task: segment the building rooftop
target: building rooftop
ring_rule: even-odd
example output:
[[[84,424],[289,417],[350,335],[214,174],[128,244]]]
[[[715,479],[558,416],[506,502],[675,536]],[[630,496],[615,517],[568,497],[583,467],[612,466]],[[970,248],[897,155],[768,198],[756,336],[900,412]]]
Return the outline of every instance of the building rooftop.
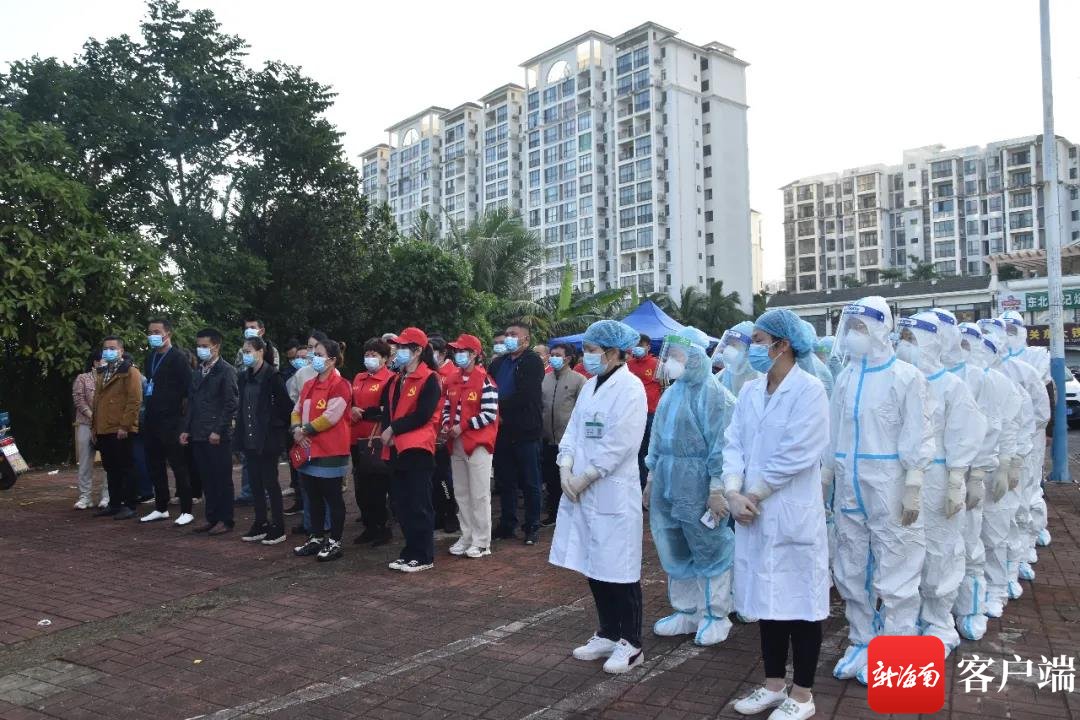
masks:
[[[476,102],[468,101],[442,114],[442,118],[446,119],[453,118],[463,115],[467,109],[482,110],[482,106]]]
[[[408,125],[426,115],[433,114],[441,116],[448,112],[448,109],[440,106],[430,106],[417,113],[402,120],[387,128],[384,132],[391,132],[399,128],[404,125]]]
[[[379,143],[364,151],[360,155],[361,158],[365,158],[371,155],[376,154],[379,150],[384,149],[388,151],[392,149],[388,144],[384,143]]]
[[[507,83],[496,88],[490,92],[484,95],[480,98],[481,102],[502,97],[511,91],[525,92],[525,88],[522,86],[515,83]]]
[[[560,53],[570,48],[575,47],[585,40],[594,38],[606,42],[611,42],[613,38],[607,35],[593,30],[590,30],[583,33],[541,53],[521,63],[518,67],[528,67],[537,63],[547,56]]]
[[[951,293],[989,290],[991,280],[990,276],[968,276],[964,277],[945,277],[934,280],[902,282],[898,283],[802,293],[780,293],[769,299],[768,307],[791,307],[828,304],[837,305],[853,302],[861,298],[874,295],[886,298],[916,296],[933,296]]]

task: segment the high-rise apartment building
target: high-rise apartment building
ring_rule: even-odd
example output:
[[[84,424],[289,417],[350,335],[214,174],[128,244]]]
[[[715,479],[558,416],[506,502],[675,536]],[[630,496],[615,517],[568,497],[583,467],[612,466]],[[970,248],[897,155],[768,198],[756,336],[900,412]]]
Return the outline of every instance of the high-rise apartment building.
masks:
[[[869,166],[797,180],[783,187],[784,201],[785,274],[788,292],[805,292],[840,288],[855,281],[872,285],[897,275],[918,262],[930,262],[944,275],[983,275],[989,271],[984,260],[989,255],[1045,248],[1041,135],[952,150],[939,145],[904,151],[902,164]],[[1057,141],[1063,243],[1080,240],[1080,202],[1076,177],[1080,171],[1077,147],[1060,136]]]
[[[390,128],[387,196],[400,228],[409,229],[422,209],[435,218],[444,232],[448,220],[466,224],[479,212],[504,205],[518,212],[543,241],[544,257],[529,279],[529,292],[536,297],[556,292],[567,268],[579,289],[635,288],[641,295],[661,291],[676,296],[687,286],[705,290],[719,280],[727,291],[738,291],[747,310],[751,305],[753,275],[748,190],[745,66],[730,47],[717,43],[695,46],[653,22],[613,37],[591,30],[523,62],[525,86],[507,85],[451,111],[433,107]],[[481,130],[476,161],[470,161],[473,129]]]

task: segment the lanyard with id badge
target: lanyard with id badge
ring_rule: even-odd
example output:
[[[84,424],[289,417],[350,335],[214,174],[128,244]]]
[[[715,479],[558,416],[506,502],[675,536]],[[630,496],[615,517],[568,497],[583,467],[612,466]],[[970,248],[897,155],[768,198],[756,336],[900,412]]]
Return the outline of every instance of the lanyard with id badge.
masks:
[[[587,419],[584,424],[584,434],[587,439],[601,439],[604,437],[605,425],[605,413],[597,412],[592,415],[591,419]]]
[[[165,358],[171,351],[171,345],[165,353],[154,353],[150,359],[150,369],[149,378],[143,393],[147,397],[152,396],[154,389],[154,378],[158,370]]]

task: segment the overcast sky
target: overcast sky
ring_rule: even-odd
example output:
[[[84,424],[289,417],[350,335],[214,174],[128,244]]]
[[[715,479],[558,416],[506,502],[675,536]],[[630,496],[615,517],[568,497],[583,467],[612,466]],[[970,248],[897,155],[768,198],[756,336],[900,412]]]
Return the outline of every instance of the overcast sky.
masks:
[[[782,201],[779,187],[799,177],[871,163],[899,163],[902,149],[940,143],[952,148],[1041,132],[1038,0],[912,0],[897,2],[775,0],[642,2],[638,0],[518,4],[480,0],[461,3],[364,3],[333,1],[300,3],[293,0],[182,0],[185,7],[212,7],[226,30],[249,41],[253,63],[273,58],[302,66],[311,77],[333,86],[339,94],[330,118],[345,134],[345,145],[352,156],[385,139],[384,128],[429,105],[456,106],[508,82],[524,83],[520,62],[591,28],[613,36],[649,19],[679,32],[688,41],[700,44],[715,40],[733,47],[748,63],[751,206],[765,213],[766,279],[783,278]],[[71,59],[86,38],[137,32],[145,8],[140,0],[0,0],[0,63],[36,54]],[[1080,143],[1080,45],[1074,38],[1080,23],[1080,1],[1052,0],[1057,133]]]

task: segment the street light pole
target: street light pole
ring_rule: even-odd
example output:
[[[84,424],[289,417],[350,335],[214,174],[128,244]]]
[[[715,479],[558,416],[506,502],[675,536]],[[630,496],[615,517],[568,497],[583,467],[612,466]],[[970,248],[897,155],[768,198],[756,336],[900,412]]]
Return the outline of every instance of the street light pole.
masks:
[[[1044,221],[1047,259],[1047,275],[1049,303],[1050,355],[1051,374],[1055,388],[1055,406],[1052,451],[1053,464],[1050,480],[1060,482],[1069,482],[1065,373],[1060,222],[1059,217],[1059,185],[1056,136],[1054,130],[1049,0],[1040,0],[1040,24],[1043,124]]]

